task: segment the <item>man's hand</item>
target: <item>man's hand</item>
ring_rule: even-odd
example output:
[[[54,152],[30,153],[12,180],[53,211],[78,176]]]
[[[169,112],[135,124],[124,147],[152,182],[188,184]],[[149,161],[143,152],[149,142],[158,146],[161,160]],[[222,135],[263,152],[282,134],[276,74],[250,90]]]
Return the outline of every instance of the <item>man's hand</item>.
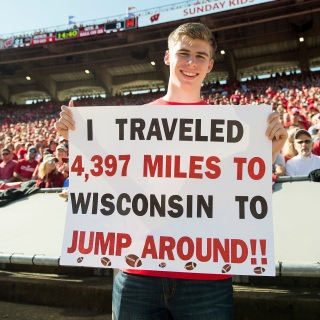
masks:
[[[74,130],[75,128],[75,123],[73,119],[72,112],[69,108],[74,107],[73,101],[71,100],[70,99],[69,106],[64,106],[66,105],[61,106],[60,119],[55,123],[55,127],[61,136],[63,136],[67,141],[68,139],[68,130]]]
[[[288,137],[288,135],[287,131],[283,126],[280,121],[280,116],[278,112],[274,112],[268,116],[268,127],[266,132],[266,136],[271,140],[272,140],[272,161],[274,162],[278,153],[281,151]]]

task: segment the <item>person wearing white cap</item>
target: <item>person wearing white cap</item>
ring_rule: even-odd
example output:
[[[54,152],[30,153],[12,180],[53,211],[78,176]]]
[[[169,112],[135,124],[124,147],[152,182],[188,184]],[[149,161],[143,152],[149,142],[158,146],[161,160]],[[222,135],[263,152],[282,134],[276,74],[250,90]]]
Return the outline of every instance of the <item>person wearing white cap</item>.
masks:
[[[318,169],[320,169],[320,157],[315,155],[312,153],[313,143],[311,134],[307,130],[301,129],[295,133],[294,140],[294,146],[298,153],[299,154],[287,161],[286,166],[286,176],[297,176],[301,175],[304,176],[308,176],[311,171]]]

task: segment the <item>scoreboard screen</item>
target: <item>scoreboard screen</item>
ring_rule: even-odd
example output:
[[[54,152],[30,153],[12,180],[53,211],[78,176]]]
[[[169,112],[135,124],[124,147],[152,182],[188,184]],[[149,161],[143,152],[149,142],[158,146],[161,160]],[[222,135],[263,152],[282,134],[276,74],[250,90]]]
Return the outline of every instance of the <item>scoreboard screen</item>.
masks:
[[[116,21],[114,22],[106,23],[104,29],[105,27],[105,32],[108,33],[112,32],[123,31],[124,29],[124,21]]]

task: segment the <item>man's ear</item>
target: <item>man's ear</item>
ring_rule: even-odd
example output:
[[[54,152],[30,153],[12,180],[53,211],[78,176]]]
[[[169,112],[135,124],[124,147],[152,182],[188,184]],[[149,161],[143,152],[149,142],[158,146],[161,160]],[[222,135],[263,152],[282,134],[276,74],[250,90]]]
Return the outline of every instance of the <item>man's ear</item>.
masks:
[[[214,65],[214,61],[212,58],[209,63],[208,69],[207,73],[210,73]]]
[[[166,65],[170,65],[169,52],[170,51],[166,50],[164,58],[164,61]]]

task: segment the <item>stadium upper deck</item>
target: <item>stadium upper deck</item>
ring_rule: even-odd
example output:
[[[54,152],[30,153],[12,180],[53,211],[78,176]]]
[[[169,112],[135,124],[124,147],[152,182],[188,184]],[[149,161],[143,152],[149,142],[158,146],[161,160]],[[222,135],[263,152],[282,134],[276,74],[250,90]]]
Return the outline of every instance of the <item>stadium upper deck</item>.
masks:
[[[186,1],[187,6],[169,8],[165,11],[154,12],[134,17],[134,25],[126,25],[126,18],[122,29],[107,33],[105,24],[100,28],[105,31],[100,35],[90,35],[91,30],[101,30],[92,26],[78,27],[66,41],[52,41],[19,47],[20,39],[16,48],[0,50],[0,103],[22,103],[30,99],[51,99],[55,101],[62,101],[74,96],[106,94],[111,95],[121,92],[165,87],[168,79],[168,70],[163,61],[164,52],[167,48],[167,36],[178,24],[188,21],[200,21],[208,25],[216,36],[219,48],[215,58],[215,66],[206,80],[211,81],[234,79],[297,70],[305,71],[311,68],[320,66],[320,15],[319,0],[309,0],[256,1],[256,5],[246,6],[251,1],[243,0],[230,1]],[[218,10],[220,5],[228,2],[228,6],[236,6],[231,10]],[[172,20],[160,19],[165,16],[162,12],[168,13]],[[88,32],[89,36],[78,37],[81,32]],[[55,36],[66,37],[61,30]],[[149,18],[150,25],[142,22]]]

